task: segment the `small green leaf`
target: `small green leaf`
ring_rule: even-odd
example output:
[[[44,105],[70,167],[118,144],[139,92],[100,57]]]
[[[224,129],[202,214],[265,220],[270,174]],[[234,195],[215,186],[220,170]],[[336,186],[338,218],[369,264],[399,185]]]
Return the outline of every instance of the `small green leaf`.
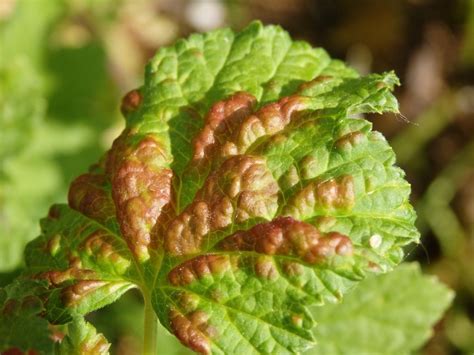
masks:
[[[43,235],[28,244],[25,259],[29,273],[38,278],[47,280],[51,290],[46,302],[47,308],[47,318],[54,323],[63,323],[71,320],[72,316],[76,314],[85,314],[102,307],[114,301],[129,289],[136,286],[132,280],[136,273],[130,252],[120,235],[119,228],[112,222],[103,224],[64,205],[54,205],[51,209],[48,218],[43,219],[41,225]],[[101,205],[104,210],[106,201],[101,201]],[[75,187],[80,183],[76,180]]]
[[[384,354],[388,355],[409,354],[419,349],[433,333],[433,326],[438,321],[453,299],[453,292],[433,277],[423,275],[417,263],[402,265],[389,274],[369,278],[358,285],[355,290],[346,296],[341,304],[335,305],[327,305],[313,310],[314,316],[319,325],[315,330],[315,334],[318,340],[318,345],[307,354],[322,354],[326,355],[347,354],[351,353],[363,355],[376,354]]]
[[[0,289],[0,352],[2,353],[9,349],[15,348],[25,352],[29,350],[34,350],[41,354],[50,354],[53,350],[53,342],[51,338],[51,332],[48,327],[48,322],[41,315],[45,308],[40,296],[46,292],[46,283],[32,280],[20,280],[15,281],[6,287]]]
[[[91,354],[104,355],[109,354],[110,345],[102,334],[97,333],[96,329],[91,324],[87,322],[81,317],[76,317],[73,322],[68,325],[68,334],[61,342],[56,353],[60,355],[86,355]]]

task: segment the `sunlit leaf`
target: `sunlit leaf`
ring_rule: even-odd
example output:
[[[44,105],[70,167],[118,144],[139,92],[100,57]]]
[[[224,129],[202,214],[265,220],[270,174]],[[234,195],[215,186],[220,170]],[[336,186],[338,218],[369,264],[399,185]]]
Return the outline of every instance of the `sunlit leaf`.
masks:
[[[160,50],[147,66],[144,85],[126,95],[121,106],[128,125],[102,160],[70,185],[68,205],[54,205],[42,223],[42,234],[26,247],[26,277],[47,281],[46,316],[52,323],[63,323],[111,303],[134,286],[151,302],[162,324],[185,345],[199,353],[290,353],[303,351],[314,345],[313,318],[307,307],[341,300],[345,292],[369,274],[389,271],[403,259],[402,246],[418,240],[414,212],[408,201],[410,189],[386,140],[365,119],[353,117],[364,112],[397,112],[398,105],[390,90],[399,82],[393,72],[361,78],[339,61],[332,60],[322,49],[315,49],[303,42],[293,42],[282,28],[254,23],[238,34],[226,29],[192,36]]]

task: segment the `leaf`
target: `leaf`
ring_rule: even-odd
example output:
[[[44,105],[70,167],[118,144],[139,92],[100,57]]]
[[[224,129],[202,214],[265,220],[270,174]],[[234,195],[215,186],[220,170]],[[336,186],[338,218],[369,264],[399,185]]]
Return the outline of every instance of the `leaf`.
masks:
[[[64,323],[70,321],[76,314],[85,314],[102,307],[114,301],[128,290],[136,286],[132,281],[136,273],[131,254],[123,240],[119,235],[118,228],[113,221],[109,224],[102,225],[65,205],[54,205],[50,211],[49,218],[43,220],[41,226],[43,235],[28,244],[25,258],[28,269],[35,277],[46,280],[52,289],[46,302],[48,319],[53,323]],[[106,202],[98,200],[103,210],[107,208]]]
[[[318,345],[307,354],[320,354],[329,355],[355,353],[360,355],[367,354],[410,354],[420,348],[433,333],[432,328],[449,306],[454,296],[453,292],[444,285],[431,276],[424,276],[416,263],[400,265],[393,273],[369,278],[358,285],[355,290],[346,296],[340,305],[327,305],[314,310],[313,314],[319,325],[315,330],[315,334],[318,340]]]
[[[102,334],[97,333],[96,329],[91,324],[87,322],[81,317],[77,317],[68,327],[68,335],[63,339],[58,347],[57,354],[72,355],[82,355],[95,354],[102,355],[109,354],[109,349],[110,345]]]
[[[68,205],[54,205],[42,223],[42,235],[28,245],[25,254],[28,278],[47,280],[46,316],[52,323],[63,323],[111,303],[132,287],[139,287],[146,301],[150,300],[162,324],[190,349],[202,353],[291,353],[303,351],[314,345],[313,320],[307,306],[339,301],[344,293],[368,274],[389,271],[403,259],[402,246],[418,240],[414,212],[408,201],[410,189],[402,171],[394,165],[395,155],[381,134],[372,131],[370,122],[352,116],[366,112],[398,111],[397,103],[390,90],[399,82],[393,72],[361,78],[339,61],[332,61],[322,49],[314,49],[304,42],[293,42],[281,28],[254,23],[238,34],[226,29],[192,36],[158,52],[147,67],[144,86],[127,94],[121,105],[128,125],[103,159],[71,184]]]
[[[19,349],[24,352],[30,350],[34,350],[38,353],[45,354],[50,354],[53,350],[53,343],[47,321],[39,315],[45,310],[39,295],[46,291],[44,282],[25,280],[17,280],[11,284],[4,288],[0,289],[0,353],[13,348]]]

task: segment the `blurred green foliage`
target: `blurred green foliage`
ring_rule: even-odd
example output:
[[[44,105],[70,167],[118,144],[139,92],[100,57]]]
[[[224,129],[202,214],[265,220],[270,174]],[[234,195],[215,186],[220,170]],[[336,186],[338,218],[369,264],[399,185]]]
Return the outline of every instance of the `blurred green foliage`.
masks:
[[[98,158],[104,149],[100,134],[116,120],[118,95],[106,68],[106,55],[103,47],[96,40],[76,48],[54,43],[53,37],[57,35],[58,25],[68,15],[67,1],[32,1],[12,2],[12,13],[0,23],[1,36],[0,91],[1,114],[0,129],[1,134],[0,145],[1,170],[0,175],[0,270],[8,270],[19,265],[24,244],[39,232],[38,219],[45,215],[50,204],[56,200],[64,200],[68,185],[72,178],[84,171],[90,163]]]
[[[387,116],[373,120],[375,127],[389,137],[413,187],[413,199],[419,215],[418,224],[423,236],[423,246],[412,251],[409,259],[419,261],[427,272],[435,274],[457,292],[453,308],[435,329],[435,336],[421,352],[427,354],[474,354],[474,4],[474,0],[409,0],[393,1],[363,0],[356,2],[349,0],[250,0],[246,1],[136,0],[0,0],[0,285],[5,284],[21,269],[22,250],[26,242],[39,234],[38,219],[47,214],[50,203],[66,200],[67,188],[71,180],[99,158],[120,130],[122,123],[118,109],[120,96],[141,83],[143,65],[158,47],[188,33],[225,25],[241,27],[254,18],[284,26],[295,36],[324,47],[333,55],[347,60],[361,71],[382,71],[396,68],[403,85],[397,95],[401,103],[401,112],[408,118]],[[90,316],[90,320],[112,343],[112,353],[131,354],[140,352],[142,302],[138,294],[130,292],[118,302]],[[159,343],[163,354],[183,354],[188,352],[161,329]]]

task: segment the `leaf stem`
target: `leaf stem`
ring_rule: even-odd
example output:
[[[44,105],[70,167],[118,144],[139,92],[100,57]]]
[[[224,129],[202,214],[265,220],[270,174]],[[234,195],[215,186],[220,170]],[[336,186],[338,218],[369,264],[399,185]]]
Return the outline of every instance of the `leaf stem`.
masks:
[[[144,311],[144,334],[143,355],[157,355],[157,340],[158,324],[158,320],[155,313],[151,303],[150,297],[144,295],[144,302],[145,306]]]

